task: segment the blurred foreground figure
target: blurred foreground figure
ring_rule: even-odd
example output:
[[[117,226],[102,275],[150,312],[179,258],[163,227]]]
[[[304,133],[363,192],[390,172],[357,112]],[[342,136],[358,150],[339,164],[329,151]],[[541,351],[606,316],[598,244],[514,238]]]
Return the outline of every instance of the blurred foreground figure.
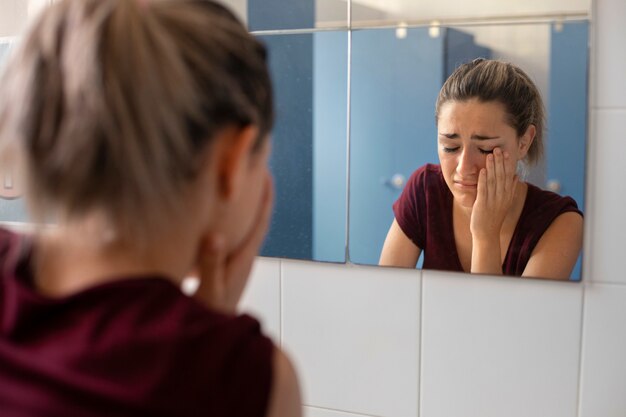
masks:
[[[227,9],[209,1],[64,0],[51,5],[27,32],[11,57],[0,84],[0,163],[18,169],[31,215],[38,225],[33,233],[24,236],[0,228],[0,415],[10,416],[301,416],[298,382],[289,360],[262,334],[257,320],[234,311],[266,231],[272,207],[272,184],[267,165],[270,148],[268,136],[273,120],[272,95],[264,48]],[[193,271],[201,281],[194,298],[181,293],[181,282]]]

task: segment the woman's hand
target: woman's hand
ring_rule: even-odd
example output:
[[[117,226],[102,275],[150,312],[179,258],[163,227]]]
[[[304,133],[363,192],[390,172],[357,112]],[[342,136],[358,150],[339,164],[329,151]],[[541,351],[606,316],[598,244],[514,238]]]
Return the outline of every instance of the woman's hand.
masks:
[[[477,188],[477,196],[472,211],[470,225],[473,241],[487,241],[495,239],[499,242],[501,228],[513,202],[518,181],[514,161],[512,161],[508,152],[503,153],[500,148],[494,148],[493,153],[488,155],[486,159],[486,167],[480,170]]]
[[[263,199],[256,219],[251,230],[240,246],[230,253],[227,253],[223,239],[215,235],[207,236],[201,246],[198,258],[198,272],[200,283],[195,297],[209,307],[230,313],[234,313],[251,271],[255,258],[258,254],[268,229],[273,205],[273,182],[268,173]]]

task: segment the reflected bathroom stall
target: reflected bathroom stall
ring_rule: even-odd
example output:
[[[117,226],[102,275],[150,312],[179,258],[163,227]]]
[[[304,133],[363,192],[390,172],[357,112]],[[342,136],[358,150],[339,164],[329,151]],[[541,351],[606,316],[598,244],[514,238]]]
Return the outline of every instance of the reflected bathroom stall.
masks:
[[[258,35],[268,48],[270,67],[274,86],[277,118],[272,135],[272,152],[270,163],[276,187],[275,207],[269,234],[260,255],[267,256],[335,262],[345,262],[347,178],[347,84],[348,33],[334,31],[299,34]]]
[[[366,264],[377,264],[386,235],[393,220],[392,204],[399,196],[406,181],[415,170],[426,163],[438,164],[437,147],[437,131],[434,116],[435,102],[442,84],[458,65],[478,57],[499,59],[516,64],[529,74],[540,90],[547,112],[546,152],[542,161],[524,174],[525,181],[572,197],[584,211],[584,173],[587,123],[588,21],[559,21],[550,23],[444,27],[439,25],[360,30],[353,33],[351,88],[350,223],[350,262]],[[580,261],[571,276],[575,280],[580,277]]]

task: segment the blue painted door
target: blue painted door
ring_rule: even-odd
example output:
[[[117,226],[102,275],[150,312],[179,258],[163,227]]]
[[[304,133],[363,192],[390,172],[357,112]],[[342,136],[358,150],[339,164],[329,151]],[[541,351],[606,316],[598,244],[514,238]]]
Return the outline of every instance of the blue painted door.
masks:
[[[350,260],[355,263],[376,264],[388,229],[393,219],[392,205],[399,195],[402,189],[393,187],[390,181],[395,174],[407,178],[418,167],[428,162],[437,162],[436,131],[434,116],[434,105],[444,75],[443,37],[430,37],[427,28],[407,29],[406,37],[398,36],[395,29],[357,31],[353,32],[351,88],[351,128],[349,250]]]
[[[586,140],[587,134],[587,116],[588,28],[588,22],[569,22],[553,25],[551,31],[550,70],[550,89],[546,143],[547,178],[560,186],[559,194],[570,196],[575,199],[580,209],[584,210]],[[581,258],[578,262],[571,276],[574,281],[581,277]]]

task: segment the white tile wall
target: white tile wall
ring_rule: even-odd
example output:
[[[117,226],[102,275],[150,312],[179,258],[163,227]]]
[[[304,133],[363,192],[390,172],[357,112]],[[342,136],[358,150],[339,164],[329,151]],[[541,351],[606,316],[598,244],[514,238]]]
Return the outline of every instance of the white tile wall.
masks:
[[[592,136],[594,143],[594,159],[590,167],[593,171],[593,183],[590,190],[593,194],[593,198],[592,227],[587,229],[591,245],[589,250],[592,258],[590,271],[591,279],[596,282],[609,282],[626,284],[626,275],[622,273],[624,246],[623,241],[626,228],[626,217],[625,213],[626,201],[626,172],[624,172],[624,156],[626,152],[626,108],[621,110],[593,110],[593,117],[594,132]],[[625,62],[622,78],[626,80],[626,64]],[[626,41],[626,29],[623,36]]]
[[[370,415],[390,417],[417,415],[419,338],[420,271],[399,270],[389,274],[388,269],[288,261],[282,261],[283,307],[283,343],[294,359],[302,380],[305,404],[326,408]]]
[[[594,11],[594,43],[592,47],[592,52],[595,59],[594,66],[594,77],[591,88],[596,90],[592,96],[595,100],[593,106],[603,108],[626,108],[626,48],[624,44],[626,37],[626,31],[624,25],[626,18],[626,0],[596,0]]]
[[[575,417],[577,404],[582,301],[582,285],[574,284],[504,278],[453,275],[432,271],[423,271],[422,330],[422,358],[420,415],[430,417],[462,416],[467,417],[534,416]]]
[[[258,257],[255,263],[249,281],[240,301],[239,310],[252,315],[258,319],[261,323],[264,331],[274,340],[275,344],[280,345],[280,260],[276,259]]]
[[[580,417],[626,417],[626,286],[600,285],[591,285],[586,288],[584,312],[583,343],[580,413]]]
[[[0,0],[0,10],[3,10],[0,14],[0,38],[5,37],[13,37],[22,32],[29,22],[34,18],[47,6],[53,2],[50,0]]]
[[[2,7],[2,12],[0,15],[0,37],[11,37],[17,35],[23,28],[27,20],[28,5],[26,1],[22,0],[3,0],[1,5]]]

